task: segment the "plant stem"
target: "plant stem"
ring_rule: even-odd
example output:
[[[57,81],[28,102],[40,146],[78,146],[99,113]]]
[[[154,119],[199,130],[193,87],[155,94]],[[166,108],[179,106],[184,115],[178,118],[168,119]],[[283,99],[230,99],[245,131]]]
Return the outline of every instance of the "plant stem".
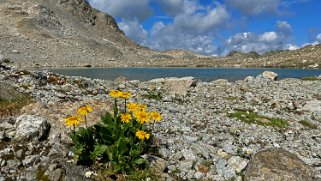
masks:
[[[88,128],[87,124],[86,115],[84,115],[86,128]]]

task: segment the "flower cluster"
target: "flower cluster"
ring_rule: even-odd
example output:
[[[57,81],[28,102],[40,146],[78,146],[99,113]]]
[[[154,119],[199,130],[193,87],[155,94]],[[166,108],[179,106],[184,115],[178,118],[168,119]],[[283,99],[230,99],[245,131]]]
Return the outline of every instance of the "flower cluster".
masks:
[[[94,110],[88,105],[83,105],[85,106],[81,106],[77,111],[77,114],[79,115],[74,116],[70,116],[64,119],[66,126],[74,127],[79,125],[83,120],[84,117],[86,122],[86,115]]]
[[[127,105],[125,101],[125,104],[126,108],[124,113],[120,115],[120,119],[122,122],[127,124],[131,122],[131,121],[135,121],[142,125],[145,123],[151,123],[157,122],[162,120],[162,115],[158,112],[147,112],[147,105],[131,102],[130,101]],[[116,99],[117,98],[122,98],[126,100],[130,98],[132,93],[128,92],[124,92],[117,90],[111,90],[109,94],[112,97]],[[143,140],[147,139],[146,140],[150,138],[150,134],[149,134],[143,130],[138,129],[135,134],[138,139]]]
[[[117,90],[111,90],[109,94],[110,96],[114,98],[118,98],[129,99],[131,97],[131,93],[129,92],[124,92]]]

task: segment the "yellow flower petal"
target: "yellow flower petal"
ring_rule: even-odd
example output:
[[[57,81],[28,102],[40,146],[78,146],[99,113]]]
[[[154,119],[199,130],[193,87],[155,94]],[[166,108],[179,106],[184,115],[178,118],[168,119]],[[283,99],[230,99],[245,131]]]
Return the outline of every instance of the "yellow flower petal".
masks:
[[[138,130],[135,135],[136,135],[137,138],[141,140],[149,139],[150,135],[151,134],[147,134],[145,131],[139,130]]]
[[[156,121],[161,121],[162,119],[162,117],[160,113],[158,112],[151,112],[150,115],[151,120]]]
[[[147,112],[143,111],[137,111],[139,112],[135,112],[134,114],[137,121],[138,122],[141,124],[145,123],[149,123],[150,121],[149,114]]]
[[[130,112],[135,112],[138,108],[138,104],[136,103],[131,102],[127,104],[127,107]]]
[[[115,98],[119,98],[122,93],[121,91],[117,90],[111,90],[109,94],[111,97]]]
[[[90,106],[86,105],[81,107],[77,110],[77,113],[82,116],[86,115],[88,113],[93,111],[93,110]]]
[[[129,99],[131,97],[131,93],[129,92],[121,92],[120,97],[125,99]]]
[[[78,116],[71,116],[64,119],[64,120],[66,124],[66,126],[78,126],[81,120],[82,119]]]
[[[131,114],[125,113],[123,114],[121,114],[120,118],[121,116],[121,121],[124,123],[129,123],[132,119],[132,118]]]

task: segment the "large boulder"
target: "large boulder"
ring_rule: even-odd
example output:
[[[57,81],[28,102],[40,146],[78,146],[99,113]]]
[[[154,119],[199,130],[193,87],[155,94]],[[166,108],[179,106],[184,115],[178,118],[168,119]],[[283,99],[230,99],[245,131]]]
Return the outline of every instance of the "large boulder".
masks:
[[[19,99],[24,96],[20,93],[16,91],[14,87],[11,85],[5,82],[1,81],[0,82],[0,101],[11,101]]]
[[[51,125],[50,124],[47,120],[47,119],[40,117],[32,115],[20,115],[16,120],[16,132],[14,138],[14,140],[18,142],[23,141],[40,141],[44,140],[48,137]]]
[[[167,78],[164,80],[164,84],[163,87],[164,91],[172,95],[178,95],[185,96],[187,93],[189,88],[193,86],[196,86],[196,81],[194,77],[184,77],[182,78]]]
[[[263,150],[254,155],[251,159],[245,171],[245,175],[244,180],[249,181],[265,181],[269,180],[278,181],[310,181],[314,180],[313,175],[313,171],[311,167],[306,164],[301,160],[294,154],[287,151],[282,148],[271,148],[269,149]]]
[[[264,71],[262,74],[263,77],[273,80],[277,80],[278,74],[274,73],[276,72],[268,71]]]

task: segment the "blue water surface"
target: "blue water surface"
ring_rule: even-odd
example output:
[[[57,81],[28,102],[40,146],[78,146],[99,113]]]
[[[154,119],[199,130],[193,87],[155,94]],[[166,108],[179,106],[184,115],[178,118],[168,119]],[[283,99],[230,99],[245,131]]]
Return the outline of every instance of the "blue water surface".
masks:
[[[60,74],[72,76],[80,76],[97,79],[112,80],[116,79],[117,77],[124,76],[129,80],[139,80],[144,81],[153,79],[157,78],[172,77],[183,77],[190,76],[194,77],[199,80],[206,81],[212,81],[218,79],[226,79],[230,81],[234,81],[243,79],[248,76],[256,76],[262,73],[267,70],[272,71],[278,74],[278,79],[291,78],[300,78],[304,77],[317,76],[321,75],[321,70],[297,69],[272,69],[250,68],[61,68],[57,69],[50,69],[50,71]]]

